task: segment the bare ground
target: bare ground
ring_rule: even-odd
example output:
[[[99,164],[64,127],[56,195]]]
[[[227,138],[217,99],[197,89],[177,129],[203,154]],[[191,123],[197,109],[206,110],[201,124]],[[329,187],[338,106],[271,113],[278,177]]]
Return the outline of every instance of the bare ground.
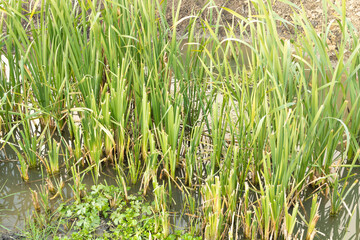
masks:
[[[250,0],[215,0],[211,3],[207,0],[168,0],[167,15],[167,21],[171,24],[173,24],[172,13],[173,6],[177,7],[180,1],[181,1],[179,19],[195,14],[202,10],[203,10],[201,17],[214,23],[217,18],[217,15],[211,6],[225,7],[236,12],[246,19],[249,15],[249,12],[255,14],[254,7]],[[331,5],[337,6],[341,11],[341,6],[342,0],[329,0],[326,25],[332,23],[328,36],[327,43],[330,57],[332,60],[336,60],[337,47],[342,35],[336,20],[340,20],[340,16]],[[287,0],[297,7],[303,8],[308,19],[318,33],[322,32],[325,20],[325,17],[323,5],[323,0]],[[360,0],[345,0],[346,4],[346,15],[359,33],[360,30]],[[294,8],[289,5],[284,3],[279,0],[269,0],[272,4],[274,11],[281,17],[291,23],[294,12]],[[291,39],[294,35],[294,29],[283,24],[277,26],[278,32],[282,38]],[[220,24],[226,25],[238,21],[238,18],[235,18],[234,15],[225,10],[221,11],[221,19]],[[185,20],[180,23],[177,27],[178,36],[186,33],[186,29],[189,21]],[[225,32],[220,30],[219,37],[225,37]],[[209,17],[209,12],[213,10],[213,15]],[[345,56],[349,56],[349,52],[346,50]],[[201,32],[200,23],[198,23],[198,24]]]
[[[317,32],[320,33],[325,19],[324,17],[323,0],[288,0],[293,4],[304,9],[307,17]],[[179,19],[191,15],[204,9],[206,9],[201,16],[210,20],[216,20],[217,16],[215,13],[211,19],[209,19],[208,14],[211,5],[205,5],[210,1],[206,0],[181,0],[180,14]],[[251,10],[254,15],[254,9],[250,0],[213,0],[216,6],[229,8],[246,18]],[[346,14],[359,33],[360,29],[360,7],[359,0],[346,0]],[[269,0],[273,2],[272,6],[275,12],[281,17],[291,22],[294,11],[289,5],[284,3],[279,0]],[[341,33],[339,30],[338,24],[332,24],[331,30],[327,42],[329,49],[335,57],[336,48],[341,39]],[[292,37],[294,29],[282,25],[278,27],[278,32],[280,36],[288,39]],[[235,19],[233,14],[226,11],[221,12],[221,24],[225,25],[232,22]],[[167,21],[172,25],[172,6],[178,6],[179,0],[168,0],[167,17]],[[339,14],[337,14],[333,7],[328,7],[327,16],[327,24],[334,20],[339,19]],[[177,28],[178,34],[183,35],[186,31],[186,27],[189,21],[183,21]],[[341,0],[330,0],[331,4],[338,6],[341,10]],[[224,32],[219,32],[220,36],[224,37]]]
[[[167,0],[167,11],[166,18],[171,26],[173,23],[172,16],[180,1],[180,10],[179,19],[195,14],[202,10],[204,10],[201,17],[210,21],[212,20],[214,24],[217,17],[216,11],[212,6],[226,7],[236,12],[245,18],[249,16],[250,11],[254,13],[254,8],[250,0],[171,0]],[[297,6],[303,7],[309,20],[316,30],[320,32],[324,19],[323,0],[287,0]],[[348,19],[349,19],[358,31],[360,31],[360,0],[346,0],[346,10]],[[278,0],[268,0],[274,3],[272,5],[275,12],[285,19],[291,22],[292,21],[293,9],[288,5]],[[330,51],[335,50],[337,44],[340,40],[341,34],[336,23],[332,25],[331,32],[328,37],[328,45]],[[227,11],[223,10],[221,14],[221,20],[220,24],[226,25],[238,20],[235,16]],[[278,25],[278,32],[282,38],[290,38],[294,32],[294,30],[283,25]],[[177,27],[178,36],[186,33],[186,27],[188,26],[189,20],[184,20]],[[328,22],[329,22],[335,19],[339,19],[339,15],[330,7],[328,11]],[[24,0],[24,9],[32,8],[34,6],[35,0]],[[342,0],[328,0],[333,4],[341,5]],[[220,37],[224,37],[225,35],[224,31],[219,32]],[[214,15],[208,15],[212,11]],[[199,21],[197,26],[201,26]],[[0,18],[4,16],[0,14]],[[201,32],[201,28],[197,31]],[[267,0],[261,0],[265,2]]]
[[[288,0],[297,6],[304,8],[308,18],[315,28],[320,28],[323,20],[323,6],[322,4],[323,0]],[[228,8],[235,11],[244,17],[249,17],[249,10],[250,0],[214,0],[215,5]],[[207,0],[181,0],[180,18],[187,16],[199,11],[206,6],[209,1]],[[346,8],[347,16],[358,30],[360,30],[360,4],[359,0],[346,0]],[[290,6],[278,0],[270,0],[273,2],[272,6],[276,13],[287,20],[291,20],[291,16],[293,12]],[[171,6],[178,6],[179,0],[168,0],[167,18],[170,23],[172,20]],[[225,11],[222,13],[222,21],[232,22],[233,15]],[[329,21],[339,16],[332,10],[328,11],[329,17]],[[340,5],[342,0],[329,0],[334,4]],[[183,28],[178,29],[183,31],[186,24],[182,24]],[[287,34],[285,29],[283,34]]]

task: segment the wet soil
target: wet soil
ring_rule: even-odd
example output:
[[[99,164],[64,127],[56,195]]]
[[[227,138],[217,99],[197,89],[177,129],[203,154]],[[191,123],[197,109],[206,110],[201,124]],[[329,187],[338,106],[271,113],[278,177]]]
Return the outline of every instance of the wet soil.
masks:
[[[251,0],[196,0],[167,0],[166,17],[169,24],[173,26],[173,9],[176,13],[180,1],[179,19],[195,14],[202,11],[201,17],[209,21],[216,22],[218,15],[213,7],[215,6],[228,8],[236,12],[246,18],[255,11],[254,6],[251,2]],[[325,20],[323,6],[323,0],[287,0],[293,5],[304,9],[308,18],[316,30],[320,33],[322,24]],[[359,32],[360,29],[360,7],[359,0],[346,0],[346,10],[348,18]],[[294,10],[294,8],[280,0],[269,0],[272,4],[273,9],[279,16],[291,22]],[[231,24],[235,19],[235,24],[238,20],[234,15],[223,9],[221,14],[220,23],[224,25]],[[278,27],[278,31],[280,35],[286,38],[290,38],[293,33],[292,29],[287,26],[283,25]],[[334,20],[339,19],[339,14],[330,6],[330,10],[327,11],[328,17],[327,22],[329,23]],[[186,33],[187,27],[190,19],[181,22],[177,27],[178,34],[182,35]],[[329,40],[331,43],[339,39],[339,32],[334,24],[332,31],[332,35]],[[34,7],[36,0],[24,0],[23,7],[25,11]],[[330,3],[340,8],[342,0],[330,0]]]
[[[268,0],[272,4],[273,10],[282,18],[289,22],[290,24],[285,24],[278,22],[277,29],[279,36],[286,39],[294,39],[295,30],[291,25],[293,21],[294,12],[299,12],[296,8],[300,9],[303,8],[308,19],[318,34],[324,31],[323,26],[327,26],[331,23],[330,31],[327,37],[327,43],[330,59],[335,63],[337,59],[336,55],[342,35],[337,20],[341,20],[338,12],[333,9],[337,8],[340,12],[342,0],[330,0],[327,6],[328,11],[324,11],[323,2],[328,2],[321,0],[288,0],[293,6],[285,3],[280,0]],[[219,7],[218,10],[222,9],[219,24],[226,26],[236,26],[240,21],[231,13],[224,9],[226,8],[231,9],[243,17],[248,18],[250,14],[255,14],[254,4],[249,0],[213,0],[214,3],[208,3],[208,0],[168,0],[167,14],[166,16],[169,24],[173,24],[173,16],[172,12],[173,6],[177,6],[181,2],[178,20],[202,11],[201,18],[211,22],[211,24],[215,24],[219,14],[213,9],[214,4]],[[358,32],[360,31],[360,7],[359,0],[346,0],[346,16],[350,21]],[[186,32],[190,20],[184,20],[177,27],[178,36],[183,36]],[[219,30],[219,38],[225,37],[224,27]],[[198,31],[201,35],[201,23],[197,21]],[[351,54],[348,50],[345,50],[345,59]],[[265,3],[267,0],[263,0]]]
[[[208,0],[168,0],[167,15],[167,19],[169,23],[172,23],[172,10],[173,6],[177,7],[180,1],[181,1],[179,19],[191,15],[205,9],[202,16],[206,16],[214,4],[208,4]],[[324,20],[323,1],[321,0],[289,0],[294,6],[303,7],[309,20],[317,31],[321,31],[321,26]],[[215,6],[228,8],[247,18],[252,11],[254,14],[254,7],[250,0],[214,0]],[[360,31],[360,5],[358,0],[346,0],[346,8],[347,16],[355,27]],[[275,12],[281,17],[291,22],[294,9],[289,5],[279,0],[270,1]],[[232,22],[234,18],[234,15],[224,10],[221,15],[221,20],[223,24]],[[328,23],[333,20],[339,18],[339,15],[333,10],[328,10]],[[291,32],[284,26],[279,26],[279,33],[285,37],[291,35]],[[185,32],[188,21],[183,21],[178,27],[178,32]],[[340,6],[342,0],[331,0],[331,3]],[[214,13],[211,20],[215,21],[218,15]],[[330,9],[334,9],[331,6]]]
[[[20,239],[24,239],[24,238],[20,233],[12,232],[7,232],[5,233],[0,233],[0,240],[5,240]]]

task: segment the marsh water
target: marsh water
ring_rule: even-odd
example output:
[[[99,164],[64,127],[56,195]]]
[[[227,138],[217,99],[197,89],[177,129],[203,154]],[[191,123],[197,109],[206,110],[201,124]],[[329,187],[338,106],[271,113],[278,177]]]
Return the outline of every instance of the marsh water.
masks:
[[[25,220],[29,218],[33,210],[32,198],[30,189],[38,191],[45,185],[46,171],[40,168],[36,169],[29,169],[29,175],[30,181],[27,183],[23,182],[17,166],[19,164],[15,152],[10,148],[6,146],[5,150],[0,152],[0,181],[2,188],[0,198],[0,225],[3,230],[15,230],[24,228]],[[52,183],[58,182],[62,179],[66,182],[62,192],[64,200],[69,199],[74,195],[69,184],[74,184],[67,172],[62,171],[59,176],[52,177]],[[117,184],[113,175],[109,172],[107,176],[103,175],[100,178],[100,182],[106,182],[109,184]],[[91,174],[86,174],[83,182],[88,185],[92,184],[93,182]],[[59,201],[60,197],[52,201],[52,205],[57,206],[56,201]]]
[[[46,176],[45,170],[42,174],[41,169],[30,170],[29,174],[31,181],[28,183],[23,182],[17,167],[18,163],[16,155],[11,148],[5,148],[0,154],[0,182],[2,187],[0,198],[0,224],[1,228],[0,232],[11,231],[16,231],[24,229],[26,220],[32,215],[33,208],[30,188],[34,190],[38,190],[45,184],[44,179]],[[330,216],[330,200],[323,196],[321,198],[319,212],[320,217],[316,229],[319,231],[316,239],[360,239],[360,186],[358,183],[351,191],[344,200],[345,205],[337,216]],[[172,189],[172,197],[171,222],[177,228],[184,228],[188,225],[187,218],[182,213],[184,208],[183,204],[185,201],[181,191],[174,186]],[[66,182],[65,186],[62,191],[64,200],[69,199],[73,196],[70,186],[73,182],[68,173],[63,171],[59,176],[53,178],[53,181],[59,181],[60,177]],[[104,168],[105,173],[101,175],[99,182],[116,185],[116,173],[110,170],[112,168]],[[310,213],[311,204],[311,197],[303,202],[304,208],[302,212]],[[357,179],[360,173],[360,168],[354,168],[352,172],[355,175],[350,178],[349,185]],[[91,174],[86,174],[83,182],[89,186],[93,184],[93,179]],[[135,193],[139,189],[139,185],[133,185],[131,192]],[[306,227],[298,224],[297,228],[301,231],[306,231]],[[52,201],[52,205],[57,206],[56,201],[60,202],[60,198]],[[313,189],[308,189],[308,196],[311,196]],[[151,201],[151,193],[147,200]]]
[[[334,216],[330,215],[330,208],[331,206],[330,199],[320,195],[320,199],[319,214],[320,217],[317,223],[316,228],[318,232],[316,239],[346,240],[356,240],[360,239],[360,185],[356,184],[355,186],[349,193],[344,200],[345,205],[343,204],[341,210],[338,215]],[[353,184],[355,180],[359,178],[360,170],[359,168],[354,168],[352,171],[353,176],[349,180],[349,187]],[[311,205],[311,199],[304,202],[304,209],[307,214],[306,217],[310,213]],[[309,196],[312,196],[311,192],[315,189],[308,189],[309,193],[308,192]]]
[[[48,177],[45,169],[29,169],[29,175],[30,181],[26,184],[22,179],[18,167],[19,163],[15,152],[9,147],[5,147],[0,153],[0,229],[0,240],[2,233],[9,231],[20,231],[24,229],[26,221],[30,218],[34,209],[32,202],[31,189],[39,192],[46,184],[45,179]],[[187,216],[182,214],[184,198],[181,191],[174,186],[172,189],[172,202],[170,210],[170,221],[175,229],[182,229],[187,227]],[[74,184],[69,172],[64,171],[63,167],[60,174],[50,178],[54,184],[62,179],[65,183],[62,193],[63,201],[59,196],[50,202],[54,209],[61,202],[69,200],[73,197],[73,192],[70,186]],[[119,186],[116,179],[117,173],[111,167],[104,167],[99,177],[98,183]],[[89,172],[84,175],[83,183],[86,185],[88,190],[94,183],[93,175]],[[136,194],[140,189],[140,181],[134,185],[130,185],[131,189],[127,192],[130,194]],[[146,196],[146,201],[152,201],[153,197],[151,193]],[[53,195],[49,194],[50,198]]]

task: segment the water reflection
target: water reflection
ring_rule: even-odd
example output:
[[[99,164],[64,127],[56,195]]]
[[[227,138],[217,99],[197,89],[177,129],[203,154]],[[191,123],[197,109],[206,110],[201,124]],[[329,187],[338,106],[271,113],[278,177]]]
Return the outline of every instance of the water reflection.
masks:
[[[360,199],[360,187],[358,183],[349,193],[344,200],[345,205],[346,203],[347,209],[343,205],[338,215],[334,216],[330,216],[330,210],[331,204],[329,199],[322,196],[321,201],[319,208],[319,215],[320,217],[316,226],[318,233],[315,238],[321,240],[325,239],[340,240],[344,239],[351,240],[356,240],[360,239],[360,205],[359,207]],[[349,179],[349,183],[348,186],[351,186],[358,177],[360,173],[360,169],[356,168],[351,172],[357,174]],[[311,198],[304,203],[305,210],[308,214],[306,216],[310,213],[311,207]],[[352,215],[351,217],[349,211],[350,211]],[[346,175],[346,172],[342,173]]]
[[[37,191],[41,185],[45,185],[45,179],[48,177],[45,171],[41,171],[41,168],[29,170],[30,182],[26,183],[22,181],[18,168],[18,163],[15,152],[10,148],[6,148],[5,151],[0,151],[0,186],[4,186],[0,192],[0,232],[6,228],[11,230],[24,228],[24,222],[30,215],[33,210],[30,188]],[[319,210],[320,219],[317,224],[316,228],[319,232],[314,239],[354,239],[360,239],[360,229],[359,225],[360,221],[360,187],[358,183],[349,193],[344,200],[349,210],[352,211],[352,218],[347,210],[344,206],[337,216],[330,216],[330,200],[322,196]],[[183,229],[188,226],[190,219],[187,215],[183,214],[186,202],[186,198],[183,192],[175,186],[172,186],[172,201],[169,209],[171,224],[177,229]],[[73,195],[70,185],[74,183],[67,171],[63,167],[60,175],[66,183],[62,193],[65,199],[70,199]],[[99,181],[103,183],[106,181],[109,184],[117,185],[116,178],[116,174],[111,167],[103,167],[104,173],[100,175]],[[192,195],[197,203],[197,207],[201,205],[201,196],[198,190],[194,190]],[[357,179],[360,173],[360,169],[356,167],[353,171],[356,175],[349,179],[349,187]],[[306,217],[310,213],[311,205],[311,198],[304,202]],[[93,184],[93,180],[91,174],[86,174],[83,182],[89,186]],[[135,193],[139,190],[140,184],[140,180],[137,185],[133,186],[129,193]],[[297,228],[306,232],[307,227],[298,225]],[[52,182],[59,181],[59,176],[51,177]],[[154,200],[150,194],[146,200],[150,201]],[[55,206],[60,200],[51,201]],[[148,192],[152,192],[151,184]],[[312,190],[308,189],[309,195]],[[345,176],[346,172],[341,173]]]
[[[30,189],[39,191],[40,187],[46,184],[45,180],[49,177],[46,173],[47,172],[40,167],[37,169],[29,169],[30,182],[26,183],[22,181],[18,167],[19,163],[16,159],[16,155],[11,148],[6,147],[5,151],[0,151],[0,186],[3,186],[0,193],[0,232],[7,229],[11,230],[22,229],[24,228],[25,220],[29,217],[33,210],[32,200]],[[61,173],[57,176],[50,177],[53,184],[60,181],[60,176],[65,182],[65,186],[62,190],[62,194],[65,200],[73,197],[73,193],[70,185],[74,183],[71,177],[63,167]],[[102,174],[99,178],[100,183],[116,184],[115,173],[109,170]],[[93,184],[93,179],[90,173],[84,176],[83,184],[84,182],[88,187]],[[55,207],[60,202],[60,198],[51,201],[51,205]]]
[[[31,197],[30,195],[29,188],[36,189],[36,182],[32,183],[24,184],[21,178],[19,171],[17,167],[17,162],[10,161],[12,162],[0,162],[0,182],[4,184],[1,193],[0,205],[1,209],[0,216],[0,224],[4,227],[12,229],[16,226],[17,227],[22,228],[26,217],[28,213],[28,211],[32,209]],[[38,179],[42,177],[34,171],[29,171],[30,179]]]

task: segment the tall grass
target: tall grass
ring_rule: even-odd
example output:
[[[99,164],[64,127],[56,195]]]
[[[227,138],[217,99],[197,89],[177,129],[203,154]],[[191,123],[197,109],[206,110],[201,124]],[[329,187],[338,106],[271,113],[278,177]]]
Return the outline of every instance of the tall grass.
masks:
[[[70,133],[68,145],[70,154],[65,161],[74,178],[73,192],[77,201],[84,197],[81,172],[92,170],[97,182],[103,168],[114,167],[123,183],[134,184],[141,181],[144,194],[148,193],[152,182],[155,199],[154,211],[162,216],[158,231],[169,234],[169,210],[172,184],[164,185],[165,180],[178,186],[183,184],[202,193],[199,209],[190,191],[184,191],[192,215],[200,216],[203,228],[193,227],[190,232],[199,232],[207,239],[239,238],[240,234],[250,239],[295,239],[300,221],[308,225],[306,239],[315,238],[319,197],[314,197],[309,221],[299,206],[305,188],[312,185],[324,190],[316,194],[330,194],[332,214],[340,213],[344,198],[353,187],[346,184],[359,156],[360,113],[359,52],[360,47],[358,33],[346,17],[345,0],[339,6],[323,0],[324,6],[337,11],[337,21],[324,22],[321,33],[316,31],[302,9],[289,3],[294,10],[291,21],[286,21],[274,13],[270,1],[252,1],[249,18],[245,18],[230,9],[215,7],[211,1],[200,11],[182,19],[179,18],[180,4],[173,7],[171,24],[166,21],[166,1],[146,0],[87,1],[52,0],[40,2],[40,8],[26,12],[18,1],[5,2],[1,12],[0,25],[6,25],[6,30],[0,37],[0,47],[7,46],[1,53],[7,58],[9,73],[0,67],[1,129],[11,145],[18,141],[21,151],[17,149],[22,177],[28,182],[27,167],[36,167],[44,144],[43,133],[56,130],[65,140]],[[49,173],[57,173],[60,144],[49,139]],[[343,35],[333,55],[326,41],[334,27]],[[281,24],[285,24],[294,30],[291,39],[283,39],[276,28]],[[178,24],[188,22],[186,37],[179,37],[177,31]],[[230,12],[234,17],[233,23],[223,23],[221,17],[224,12]],[[346,178],[342,179],[340,174],[344,168],[349,171]],[[13,133],[18,125],[22,126],[18,136]],[[40,129],[40,134],[32,130],[35,125]]]

